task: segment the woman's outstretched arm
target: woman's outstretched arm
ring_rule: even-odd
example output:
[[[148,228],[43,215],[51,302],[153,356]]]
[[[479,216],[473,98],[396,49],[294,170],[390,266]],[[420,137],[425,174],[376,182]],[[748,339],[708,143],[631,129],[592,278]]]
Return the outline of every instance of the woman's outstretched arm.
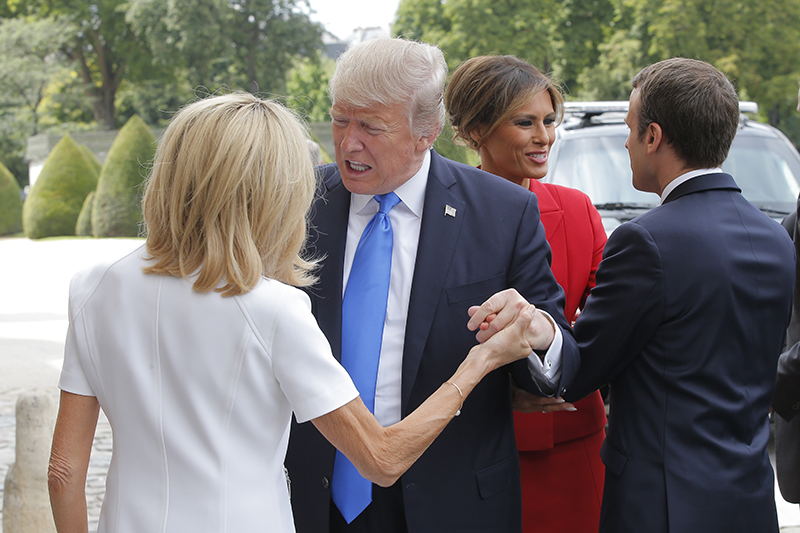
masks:
[[[518,312],[515,320],[484,343],[473,347],[452,377],[411,414],[399,422],[386,428],[382,427],[366,407],[360,397],[329,413],[312,420],[317,429],[338,449],[347,456],[362,475],[380,486],[390,486],[402,475],[439,435],[463,404],[463,400],[488,373],[507,364],[530,355],[533,351],[525,336],[526,330],[532,321],[536,311],[532,305]]]
[[[57,531],[61,533],[86,533],[88,529],[87,507],[85,493],[85,487],[90,455],[98,418],[100,406],[96,398],[91,396],[82,396],[62,391],[48,470],[48,482],[50,498]]]

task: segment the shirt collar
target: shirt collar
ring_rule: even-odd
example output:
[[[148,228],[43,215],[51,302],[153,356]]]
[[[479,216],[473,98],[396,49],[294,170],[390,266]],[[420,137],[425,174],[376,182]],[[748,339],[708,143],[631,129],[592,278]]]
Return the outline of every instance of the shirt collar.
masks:
[[[411,178],[394,190],[397,195],[405,206],[417,217],[421,218],[424,201],[425,193],[431,160],[431,155],[430,150],[427,150],[420,168]],[[351,212],[360,213],[372,199],[374,195],[365,195],[353,193],[351,196]]]
[[[705,169],[698,169],[687,172],[679,176],[670,182],[663,190],[661,196],[661,205],[668,198],[669,194],[675,190],[680,185],[690,180],[691,179],[702,175],[716,173],[722,173],[722,168],[707,168]]]

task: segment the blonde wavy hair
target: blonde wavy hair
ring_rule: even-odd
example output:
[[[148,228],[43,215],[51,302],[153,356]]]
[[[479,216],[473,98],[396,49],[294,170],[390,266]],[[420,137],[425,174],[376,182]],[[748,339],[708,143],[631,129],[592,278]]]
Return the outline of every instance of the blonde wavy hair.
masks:
[[[317,279],[311,274],[317,262],[305,259],[299,255],[307,237],[308,212],[315,193],[316,180],[309,154],[304,127],[298,118],[280,104],[245,93],[237,92],[196,101],[184,107],[173,117],[160,142],[143,198],[143,208],[147,250],[155,262],[144,269],[146,273],[172,275],[193,281],[193,289],[204,294],[213,290],[229,296],[247,293],[254,288],[263,276],[296,286],[310,285]]]

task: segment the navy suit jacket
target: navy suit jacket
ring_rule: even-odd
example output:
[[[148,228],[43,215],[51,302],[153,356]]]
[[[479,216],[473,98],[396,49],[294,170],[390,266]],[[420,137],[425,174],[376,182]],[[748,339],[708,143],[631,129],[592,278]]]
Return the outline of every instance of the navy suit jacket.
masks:
[[[604,384],[611,383],[609,427],[601,455],[607,468],[600,531],[611,532],[685,533],[715,531],[778,532],[774,495],[774,479],[767,451],[769,432],[768,412],[774,388],[776,367],[791,309],[794,274],[794,248],[785,230],[744,199],[730,174],[707,174],[678,185],[663,205],[616,229],[609,239],[596,278],[597,284],[574,328],[581,353],[581,369],[564,398],[574,401]]]
[[[577,347],[563,313],[564,296],[549,268],[550,253],[534,195],[512,183],[469,166],[450,161],[432,152],[406,329],[402,368],[402,416],[408,415],[451,376],[475,342],[475,333],[467,330],[467,308],[510,286],[559,322],[564,338],[562,379],[569,379],[578,369]],[[489,374],[466,399],[461,412],[400,480],[409,532],[517,532],[521,531],[519,468],[513,430],[508,372],[527,389],[536,390],[524,360]],[[319,234],[312,236],[310,252],[325,255],[319,283],[310,290],[313,311],[335,354],[340,359],[341,335],[342,272],[350,198],[335,164],[322,167],[324,190],[312,209],[312,223]],[[328,532],[330,485],[335,451],[311,424],[293,424],[287,458],[296,526],[299,533]],[[446,215],[445,206],[455,207],[455,216]]]

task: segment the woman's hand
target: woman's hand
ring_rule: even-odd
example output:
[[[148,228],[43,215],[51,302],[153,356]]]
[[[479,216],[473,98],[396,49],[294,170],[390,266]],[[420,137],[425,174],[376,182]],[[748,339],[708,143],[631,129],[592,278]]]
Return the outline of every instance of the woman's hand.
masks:
[[[479,342],[485,342],[504,329],[516,319],[525,308],[533,308],[534,312],[524,332],[527,341],[532,350],[544,351],[549,348],[555,335],[555,331],[552,322],[526,300],[514,289],[507,289],[493,295],[480,306],[473,306],[468,311],[470,318],[467,328],[473,331],[478,330],[476,337]]]
[[[495,330],[483,343],[472,348],[467,359],[477,357],[484,357],[488,367],[487,372],[529,356],[534,352],[529,340],[531,328],[538,313],[534,305],[520,305],[506,306],[503,318],[496,317],[491,321],[493,325],[503,322],[504,326]]]

